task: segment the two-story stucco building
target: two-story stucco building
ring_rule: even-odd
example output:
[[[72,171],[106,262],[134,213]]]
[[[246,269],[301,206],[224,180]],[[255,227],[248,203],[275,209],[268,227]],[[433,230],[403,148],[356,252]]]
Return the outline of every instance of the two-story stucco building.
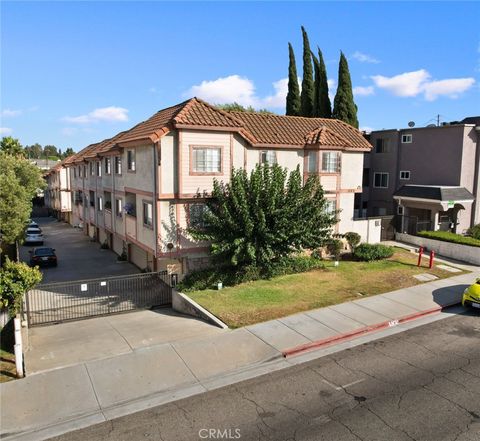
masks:
[[[71,223],[71,192],[70,173],[68,169],[64,166],[63,162],[59,162],[44,175],[47,185],[47,189],[44,193],[44,204],[57,219]]]
[[[384,215],[398,215],[397,230],[414,234],[420,230],[449,230],[459,233],[465,233],[468,228],[480,222],[480,117],[438,126],[373,131],[369,138],[374,149],[365,154],[364,191],[362,196],[363,208],[367,210],[369,216]]]
[[[208,244],[195,242],[187,233],[188,225],[201,222],[205,198],[212,191],[214,178],[228,183],[232,168],[244,168],[250,172],[258,163],[276,163],[291,170],[299,167],[305,178],[312,174],[318,174],[332,210],[340,210],[337,232],[358,231],[367,241],[369,233],[369,220],[354,220],[354,199],[362,190],[363,155],[372,148],[359,131],[345,123],[334,119],[306,118],[257,113],[227,112],[218,109],[195,97],[180,104],[164,109],[130,129],[111,138],[88,146],[62,163],[70,175],[72,205],[71,222],[102,243],[106,241],[117,254],[125,252],[130,260],[141,268],[166,269],[181,274],[205,265],[209,259]]]

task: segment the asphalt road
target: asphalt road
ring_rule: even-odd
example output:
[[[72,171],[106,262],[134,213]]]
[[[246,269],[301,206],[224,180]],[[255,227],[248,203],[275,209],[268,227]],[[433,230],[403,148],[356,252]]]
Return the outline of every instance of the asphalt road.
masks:
[[[210,392],[134,414],[54,438],[58,441],[111,440],[129,441],[150,440],[168,441],[229,439],[252,440],[398,441],[408,440],[455,441],[480,441],[480,315],[471,312],[464,315],[458,315],[300,365]]]

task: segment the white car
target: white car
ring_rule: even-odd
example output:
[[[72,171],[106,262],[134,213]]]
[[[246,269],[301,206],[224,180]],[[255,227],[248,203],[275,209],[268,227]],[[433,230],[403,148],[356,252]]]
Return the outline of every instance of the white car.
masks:
[[[33,227],[38,227],[38,225],[35,221],[31,220],[29,222],[28,228]]]
[[[39,244],[43,245],[44,241],[44,237],[41,231],[37,230],[33,231],[28,231],[28,229],[25,235],[24,242],[25,245],[35,244]]]

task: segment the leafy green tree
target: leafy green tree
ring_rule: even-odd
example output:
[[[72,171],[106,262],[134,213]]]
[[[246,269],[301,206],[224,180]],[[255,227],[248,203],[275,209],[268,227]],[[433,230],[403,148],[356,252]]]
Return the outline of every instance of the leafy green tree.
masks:
[[[257,113],[261,113],[272,114],[274,113],[266,109],[256,109],[251,106],[246,107],[236,102],[232,102],[234,103],[228,103],[224,104],[216,105],[217,108],[226,111],[242,112]]]
[[[23,299],[25,293],[39,283],[42,279],[42,275],[37,267],[33,268],[22,262],[12,262],[8,257],[0,271],[0,307],[8,308],[11,316],[15,316],[20,313],[22,309]]]
[[[35,196],[38,190],[45,187],[45,182],[42,177],[40,170],[27,159],[22,156],[14,156],[0,151],[0,222],[2,237],[2,242],[6,244],[13,244],[22,238],[25,227],[30,217],[32,206],[32,200]]]
[[[318,47],[318,59],[312,52],[313,63],[314,61],[315,79],[315,89],[314,112],[314,116],[324,118],[331,118],[332,116],[331,104],[329,94],[327,76],[326,68],[321,50]]]
[[[41,145],[37,143],[33,145],[29,146],[25,146],[24,151],[25,149],[25,153],[28,158],[37,159],[41,158],[43,154],[43,149]]]
[[[259,165],[248,175],[244,169],[233,169],[229,184],[215,180],[211,199],[207,199],[203,227],[193,226],[188,230],[194,239],[210,241],[212,254],[221,262],[241,267],[253,265],[263,269],[268,269],[271,263],[300,250],[307,248],[317,248],[329,237],[332,226],[336,223],[336,216],[327,211],[327,202],[317,176],[311,176],[304,185],[299,167],[288,175],[287,170],[277,165]]]
[[[289,58],[288,81],[288,91],[286,99],[286,115],[300,116],[301,111],[301,107],[300,90],[298,80],[296,64],[294,52],[292,45],[288,42],[289,52]]]
[[[359,125],[357,117],[357,107],[354,101],[351,79],[347,59],[341,51],[339,66],[338,77],[338,86],[334,102],[333,117],[343,121],[357,128]]]
[[[361,235],[355,232],[348,232],[346,233],[345,234],[345,238],[347,241],[349,245],[352,252],[353,253],[354,252],[356,247],[360,244],[361,240]]]
[[[52,157],[52,156],[56,157],[59,155],[56,147],[52,145],[46,145],[43,150],[43,153],[44,157]]]
[[[69,147],[70,148],[68,148],[64,151],[62,155],[62,159],[64,159],[76,153],[74,151],[73,149]]]
[[[303,72],[301,96],[301,116],[311,117],[314,116],[314,101],[315,91],[313,75],[312,61],[310,45],[307,33],[304,27],[302,25],[303,45]]]
[[[12,137],[3,137],[0,144],[0,151],[10,155],[14,155],[16,156],[20,155],[24,155],[24,151],[22,146],[19,141],[19,140]]]

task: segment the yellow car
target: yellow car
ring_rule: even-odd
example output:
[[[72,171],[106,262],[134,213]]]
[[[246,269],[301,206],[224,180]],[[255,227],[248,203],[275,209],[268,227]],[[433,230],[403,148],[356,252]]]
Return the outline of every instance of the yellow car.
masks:
[[[469,306],[480,309],[480,277],[476,282],[466,289],[463,294],[462,303],[463,306]]]

